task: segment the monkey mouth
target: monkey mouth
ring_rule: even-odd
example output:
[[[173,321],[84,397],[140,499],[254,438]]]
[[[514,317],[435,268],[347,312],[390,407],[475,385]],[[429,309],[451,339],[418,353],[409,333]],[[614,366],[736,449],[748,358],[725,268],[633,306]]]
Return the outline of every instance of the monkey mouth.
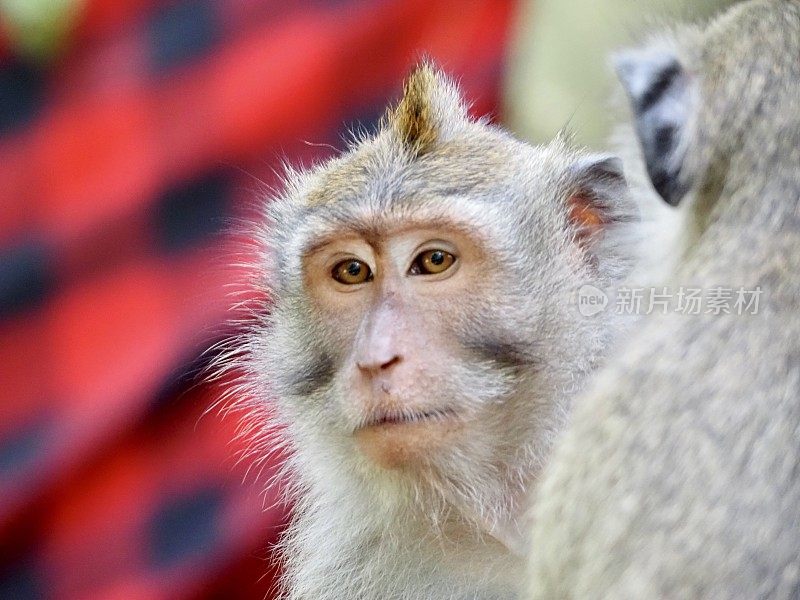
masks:
[[[414,465],[429,464],[443,447],[450,443],[452,436],[457,435],[465,425],[463,417],[454,409],[450,407],[431,409],[398,409],[394,407],[384,407],[372,411],[370,416],[353,433],[357,445],[364,454],[378,465],[386,469],[410,468]]]
[[[458,416],[455,410],[451,408],[443,408],[421,411],[405,410],[383,411],[375,415],[363,424],[361,428],[388,426],[421,423],[431,423],[451,421]]]

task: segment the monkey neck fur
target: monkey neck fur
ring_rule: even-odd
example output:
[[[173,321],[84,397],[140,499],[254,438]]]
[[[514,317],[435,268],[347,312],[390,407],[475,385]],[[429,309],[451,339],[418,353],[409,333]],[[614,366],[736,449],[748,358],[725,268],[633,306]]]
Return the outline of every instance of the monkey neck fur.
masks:
[[[424,475],[391,471],[373,472],[354,470],[347,473],[339,472],[311,480],[295,508],[295,525],[286,541],[290,598],[413,598],[440,597],[444,593],[453,598],[508,598],[517,595],[522,560],[488,531],[490,519],[493,523],[516,518],[518,494],[509,492],[506,485],[493,489],[493,498],[467,498],[468,491],[462,491],[462,498],[453,500],[454,493],[430,474]],[[495,514],[478,514],[488,506],[496,506]],[[515,498],[513,505],[499,506],[508,503],[508,498]]]
[[[356,459],[337,443],[327,443],[318,449],[306,445],[296,450],[288,465],[298,483],[292,528],[284,542],[288,576],[288,598],[413,598],[442,597],[444,589],[451,598],[509,598],[518,595],[523,564],[524,541],[520,533],[524,528],[519,519],[526,493],[531,490],[542,465],[539,457],[545,455],[552,440],[539,439],[535,447],[518,449],[514,462],[496,465],[491,480],[445,480],[440,472],[432,469],[385,470],[360,457]],[[547,427],[554,432],[562,429],[565,409],[553,410]],[[553,401],[553,406],[565,407],[565,402]]]

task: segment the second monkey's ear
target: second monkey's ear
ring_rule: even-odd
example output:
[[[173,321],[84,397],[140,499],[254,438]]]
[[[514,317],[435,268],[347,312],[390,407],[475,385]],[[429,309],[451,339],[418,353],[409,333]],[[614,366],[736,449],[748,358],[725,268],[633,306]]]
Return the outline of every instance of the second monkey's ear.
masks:
[[[687,174],[683,168],[685,149],[686,129],[694,109],[693,81],[673,52],[662,48],[646,48],[617,53],[613,58],[614,67],[627,95],[633,116],[636,131],[643,153],[648,173],[654,188],[668,204],[675,206],[679,203],[690,187]]]
[[[402,146],[414,156],[419,156],[428,152],[438,143],[447,140],[456,128],[468,120],[466,106],[456,84],[449,78],[431,61],[426,59],[416,66],[404,83],[403,96],[396,106],[389,109],[386,118],[388,125],[398,138]]]
[[[616,247],[620,226],[629,223],[637,222],[639,218],[638,208],[630,196],[620,159],[611,155],[600,154],[580,157],[570,166],[571,191],[566,201],[568,223],[574,234],[574,239],[587,253],[593,262],[602,261],[605,249]]]

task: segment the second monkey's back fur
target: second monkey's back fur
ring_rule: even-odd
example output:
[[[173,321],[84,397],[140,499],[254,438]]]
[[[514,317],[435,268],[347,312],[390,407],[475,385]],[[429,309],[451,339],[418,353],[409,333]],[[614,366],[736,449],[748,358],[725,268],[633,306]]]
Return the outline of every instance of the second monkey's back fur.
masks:
[[[619,56],[618,70],[630,96],[637,130],[654,184],[668,202],[678,205],[688,231],[671,287],[761,290],[758,314],[651,314],[620,357],[612,362],[577,405],[573,422],[558,446],[535,501],[530,597],[539,599],[748,598],[796,598],[800,589],[800,3],[793,1],[757,1],[740,4],[705,27],[682,27],[642,48]]]

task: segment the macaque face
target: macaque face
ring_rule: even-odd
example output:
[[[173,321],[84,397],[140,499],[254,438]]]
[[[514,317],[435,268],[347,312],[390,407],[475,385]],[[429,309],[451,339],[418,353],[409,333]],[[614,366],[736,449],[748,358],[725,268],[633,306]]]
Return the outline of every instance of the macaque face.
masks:
[[[270,297],[268,314],[252,331],[245,348],[245,367],[256,396],[273,400],[292,463],[312,486],[337,486],[352,473],[374,481],[412,483],[405,489],[415,501],[421,488],[454,498],[471,497],[478,506],[493,495],[501,505],[537,472],[565,413],[566,397],[593,364],[605,342],[607,328],[603,314],[591,321],[582,317],[568,299],[583,284],[606,285],[626,269],[626,245],[610,232],[634,218],[618,160],[573,149],[562,138],[544,146],[528,146],[497,128],[470,119],[456,89],[425,66],[412,75],[400,103],[389,111],[381,131],[360,141],[346,153],[307,171],[290,173],[283,194],[270,201],[259,237],[263,250],[258,283],[266,286]],[[378,469],[388,479],[373,478]]]
[[[339,349],[337,387],[346,393],[336,394],[337,407],[359,450],[383,468],[401,468],[427,464],[443,447],[452,448],[461,436],[467,436],[482,412],[465,372],[469,367],[470,353],[463,350],[463,319],[469,319],[471,298],[494,279],[499,269],[485,245],[454,226],[441,225],[432,227],[421,224],[407,224],[368,237],[352,232],[321,241],[303,260],[304,279],[309,295],[326,329],[336,336]]]
[[[274,395],[293,446],[304,463],[328,472],[332,464],[343,469],[400,471],[432,483],[478,481],[487,489],[505,485],[505,473],[523,463],[534,472],[564,412],[562,397],[589,367],[603,341],[604,321],[584,319],[568,299],[583,283],[607,281],[602,269],[614,263],[592,255],[595,236],[583,236],[589,210],[571,211],[570,198],[599,200],[612,206],[620,179],[605,160],[563,155],[561,146],[526,147],[494,132],[480,130],[487,143],[463,141],[388,171],[382,154],[369,145],[311,179],[291,197],[272,204],[266,272],[272,286],[270,317],[254,338],[252,372],[263,384],[264,396]],[[615,216],[610,215],[592,226],[605,227]],[[493,153],[482,150],[491,142]]]

